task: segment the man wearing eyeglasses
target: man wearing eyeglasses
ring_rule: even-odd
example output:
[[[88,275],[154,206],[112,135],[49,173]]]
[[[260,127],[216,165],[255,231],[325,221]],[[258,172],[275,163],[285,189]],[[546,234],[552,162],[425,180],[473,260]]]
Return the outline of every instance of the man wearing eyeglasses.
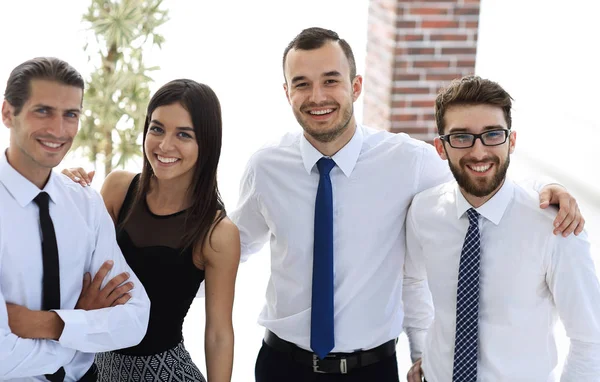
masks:
[[[421,381],[423,376],[428,382],[521,381],[554,381],[557,358],[554,330],[558,314],[572,343],[560,381],[600,381],[600,285],[597,278],[586,233],[564,237],[551,235],[549,229],[557,211],[539,209],[537,196],[505,177],[518,135],[511,128],[511,96],[496,83],[473,75],[454,82],[436,98],[436,120],[440,136],[434,142],[440,158],[447,160],[456,181],[435,187],[415,195],[407,217],[407,255],[404,273],[418,279],[427,279],[431,293],[433,322],[428,332],[422,359],[417,361],[408,373],[408,382]]]

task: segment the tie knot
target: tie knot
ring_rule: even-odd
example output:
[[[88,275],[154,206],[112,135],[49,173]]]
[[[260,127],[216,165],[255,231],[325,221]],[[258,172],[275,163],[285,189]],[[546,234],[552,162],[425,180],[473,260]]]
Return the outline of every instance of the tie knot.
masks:
[[[35,203],[41,208],[42,207],[48,208],[49,202],[49,195],[45,192],[40,192],[34,199]]]
[[[467,213],[470,224],[474,224],[478,223],[479,214],[475,209],[471,208],[467,210]]]
[[[330,172],[336,164],[334,160],[330,158],[324,157],[318,160],[317,165],[320,174],[323,175],[329,175]]]

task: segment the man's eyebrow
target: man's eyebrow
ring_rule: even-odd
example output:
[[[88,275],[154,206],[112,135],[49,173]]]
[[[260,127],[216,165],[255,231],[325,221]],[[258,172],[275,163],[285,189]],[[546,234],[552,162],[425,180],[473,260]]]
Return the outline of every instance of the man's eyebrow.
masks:
[[[341,73],[338,71],[334,70],[324,73],[325,78],[326,77],[334,77],[341,76]]]
[[[35,109],[42,108],[48,109],[52,111],[56,111],[57,109],[58,108],[41,103],[33,105],[34,110]],[[68,112],[81,113],[81,108],[79,107],[75,108],[66,109],[65,112]]]
[[[461,127],[457,127],[449,129],[449,133],[471,133],[467,128]],[[501,125],[488,125],[483,128],[483,131],[495,130],[500,129],[505,129],[507,128]]]
[[[291,82],[292,84],[300,81],[306,80],[306,76],[296,76],[292,78]]]

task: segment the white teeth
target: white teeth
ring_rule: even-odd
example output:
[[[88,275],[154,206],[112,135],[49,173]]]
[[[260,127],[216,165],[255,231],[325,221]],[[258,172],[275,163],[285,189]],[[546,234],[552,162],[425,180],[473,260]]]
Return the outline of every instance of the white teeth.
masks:
[[[319,110],[311,111],[308,113],[315,115],[322,115],[327,114],[333,112],[333,109],[327,109],[325,110]]]
[[[173,163],[179,160],[179,158],[171,158],[163,157],[159,155],[157,155],[158,160],[163,163]]]
[[[487,171],[491,166],[492,165],[487,165],[485,166],[470,166],[471,169],[477,172],[481,172],[482,173]]]
[[[52,148],[58,148],[63,144],[50,142],[44,141],[40,141],[43,145]]]

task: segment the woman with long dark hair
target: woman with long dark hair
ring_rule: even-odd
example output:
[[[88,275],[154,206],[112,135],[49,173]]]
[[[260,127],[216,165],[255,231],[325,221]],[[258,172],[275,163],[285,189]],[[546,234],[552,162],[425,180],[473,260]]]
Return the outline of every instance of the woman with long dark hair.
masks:
[[[192,361],[183,344],[182,323],[201,283],[205,279],[206,301],[205,351],[208,378],[211,382],[230,381],[232,369],[234,336],[232,324],[232,310],[236,275],[240,257],[239,231],[227,217],[217,186],[217,172],[222,142],[222,121],[219,99],[209,86],[186,79],[170,81],[158,90],[149,102],[143,134],[143,168],[140,175],[124,171],[113,171],[106,177],[101,190],[106,206],[116,225],[118,242],[127,261],[146,289],[151,302],[150,319],[146,336],[137,346],[112,352],[97,354],[96,361],[99,372],[99,381],[206,381]],[[88,176],[83,169],[76,168],[62,171],[72,179],[84,183]]]

